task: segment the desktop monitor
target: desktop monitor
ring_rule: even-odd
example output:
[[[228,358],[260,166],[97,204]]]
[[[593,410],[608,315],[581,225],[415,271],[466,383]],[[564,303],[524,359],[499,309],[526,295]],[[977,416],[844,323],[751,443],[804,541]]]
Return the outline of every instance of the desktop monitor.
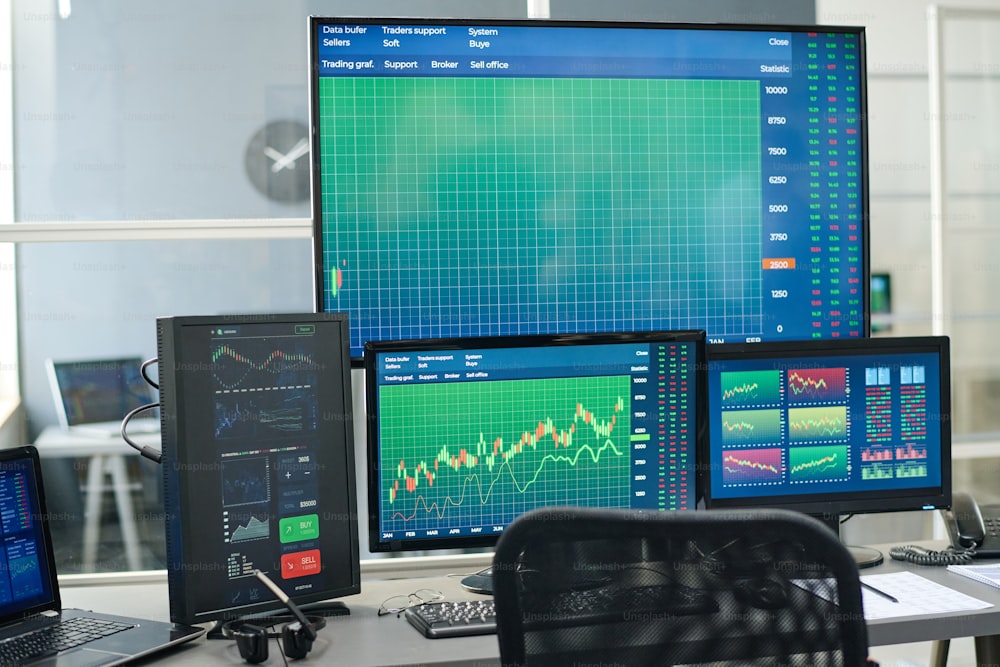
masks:
[[[346,18],[312,18],[310,22],[313,217],[316,309],[351,313],[351,354],[359,364],[365,342],[395,339],[686,329],[706,329],[710,343],[860,337],[868,335],[868,213],[864,28],[531,20]]]
[[[662,510],[691,510],[697,502],[695,445],[704,433],[704,330],[368,342],[365,354],[368,415],[369,523],[371,551],[384,551],[491,546],[514,518],[531,508],[564,505]]]
[[[166,523],[167,568],[171,620],[183,623],[230,620],[251,614],[285,608],[253,573],[263,571],[299,606],[360,592],[359,545],[354,464],[348,323],[345,313],[318,314],[170,317],[157,319]]]
[[[951,408],[949,338],[940,336],[721,345],[708,348],[708,446],[703,466],[706,507],[781,507],[801,511],[825,519],[831,527],[838,526],[840,516],[863,513],[946,508],[951,503]]]

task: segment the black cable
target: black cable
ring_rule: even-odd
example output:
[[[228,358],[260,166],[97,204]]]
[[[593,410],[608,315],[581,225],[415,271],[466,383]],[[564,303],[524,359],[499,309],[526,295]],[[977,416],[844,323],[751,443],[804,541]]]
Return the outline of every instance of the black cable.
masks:
[[[158,363],[158,358],[152,358],[147,360],[142,363],[140,368],[140,372],[145,381],[154,388],[158,390],[159,386],[157,382],[153,381],[149,376],[146,371],[147,367],[153,364]]]
[[[289,667],[288,666],[287,656],[285,655],[284,648],[282,644],[279,640],[277,636],[274,636],[274,640],[277,647],[282,658],[285,667]]]
[[[142,456],[154,461],[157,463],[161,463],[162,454],[160,450],[146,445],[140,445],[132,440],[127,433],[127,426],[130,420],[136,415],[141,412],[152,409],[159,408],[160,404],[158,402],[145,404],[134,409],[129,412],[123,417],[120,430],[120,434],[124,441],[139,452]]]
[[[889,553],[892,559],[927,566],[944,566],[970,563],[975,555],[975,549],[965,549],[959,550],[952,547],[938,551],[915,545],[903,545],[890,548]]]

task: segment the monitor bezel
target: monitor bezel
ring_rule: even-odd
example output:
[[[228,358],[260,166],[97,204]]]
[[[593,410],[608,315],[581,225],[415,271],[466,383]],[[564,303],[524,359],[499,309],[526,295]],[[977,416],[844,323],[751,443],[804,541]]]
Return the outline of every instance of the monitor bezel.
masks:
[[[381,538],[379,494],[381,463],[379,455],[377,357],[380,353],[458,350],[474,350],[486,348],[507,348],[596,345],[622,343],[655,343],[688,342],[695,343],[695,356],[694,363],[696,388],[694,440],[691,451],[693,462],[694,506],[702,497],[701,481],[698,472],[698,456],[707,437],[707,395],[706,334],[704,330],[676,330],[606,333],[550,335],[444,338],[417,340],[368,341],[365,346],[365,384],[367,423],[368,513],[369,549],[372,553],[490,547],[495,544],[501,533],[478,536],[464,536],[392,541],[386,541]]]
[[[323,257],[323,210],[320,160],[315,158],[321,153],[318,109],[319,67],[319,43],[317,26],[331,23],[349,23],[361,25],[397,24],[402,25],[427,25],[598,28],[759,32],[775,31],[853,34],[858,36],[858,48],[862,70],[859,82],[858,107],[860,111],[859,168],[861,255],[860,260],[861,338],[871,337],[870,266],[871,243],[870,232],[870,182],[867,71],[866,27],[859,25],[837,25],[817,24],[672,22],[664,21],[537,18],[458,18],[393,16],[387,17],[370,17],[326,15],[311,15],[308,20],[309,96],[309,125],[311,138],[310,169],[314,305],[317,312],[323,312],[327,273]],[[364,357],[351,356],[353,367],[365,367]]]
[[[919,487],[907,490],[876,490],[863,495],[855,491],[848,492],[773,496],[750,496],[738,498],[717,498],[712,496],[712,474],[718,472],[711,466],[711,433],[704,438],[700,469],[706,509],[759,507],[792,509],[830,520],[842,515],[941,509],[950,507],[952,498],[951,366],[950,359],[950,339],[946,336],[917,336],[858,339],[842,339],[745,344],[739,343],[708,346],[708,366],[710,375],[713,363],[724,360],[763,359],[779,356],[790,361],[819,357],[873,355],[897,353],[932,353],[938,356],[941,385],[941,415],[937,421],[940,431],[941,482],[939,486]],[[708,409],[710,422],[714,410]]]

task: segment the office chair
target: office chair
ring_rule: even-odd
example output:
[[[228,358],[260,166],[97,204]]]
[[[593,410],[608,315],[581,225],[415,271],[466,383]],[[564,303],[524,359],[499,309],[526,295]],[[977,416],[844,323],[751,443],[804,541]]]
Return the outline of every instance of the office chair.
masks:
[[[825,665],[852,666],[866,665],[867,641],[858,571],[853,558],[832,531],[813,518],[785,510],[726,510],[667,512],[557,507],[529,511],[510,524],[498,541],[493,564],[494,592],[502,665],[559,665],[582,664],[662,665],[709,663],[733,665]]]

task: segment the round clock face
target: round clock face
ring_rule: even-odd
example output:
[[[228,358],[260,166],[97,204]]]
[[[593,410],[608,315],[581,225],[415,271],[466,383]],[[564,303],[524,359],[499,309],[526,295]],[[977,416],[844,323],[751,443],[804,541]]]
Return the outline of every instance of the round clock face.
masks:
[[[308,128],[298,121],[278,120],[267,124],[253,135],[247,147],[245,155],[245,166],[248,177],[255,188],[262,194],[272,200],[285,203],[295,203],[307,200],[310,194],[309,161],[310,142]]]

